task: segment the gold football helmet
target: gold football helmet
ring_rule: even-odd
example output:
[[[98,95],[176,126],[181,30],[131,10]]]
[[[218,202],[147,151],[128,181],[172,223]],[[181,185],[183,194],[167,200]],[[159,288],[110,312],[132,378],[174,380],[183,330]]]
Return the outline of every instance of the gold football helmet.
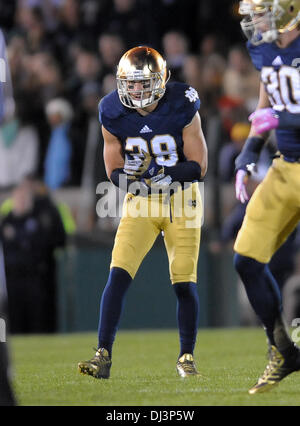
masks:
[[[116,75],[118,92],[121,103],[127,107],[136,109],[148,107],[161,99],[165,92],[166,88],[166,84],[168,80],[166,62],[162,57],[155,49],[145,46],[138,46],[127,51],[121,58],[118,66]]]
[[[241,26],[244,33],[248,39],[252,44],[257,45],[264,43],[271,43],[277,39],[279,34],[290,31],[296,28],[300,21],[300,0],[244,0],[240,2],[239,9],[239,13],[245,17],[241,22]]]

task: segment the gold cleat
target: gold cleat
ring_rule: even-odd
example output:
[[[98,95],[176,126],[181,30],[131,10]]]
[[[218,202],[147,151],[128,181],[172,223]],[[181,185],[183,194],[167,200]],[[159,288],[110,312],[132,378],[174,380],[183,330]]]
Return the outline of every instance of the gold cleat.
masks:
[[[193,357],[191,354],[183,354],[178,360],[176,364],[176,368],[179,375],[180,376],[184,378],[187,377],[196,376],[200,376],[200,374],[196,369],[196,368]]]
[[[260,393],[271,390],[278,385],[280,381],[284,379],[289,374],[300,369],[300,365],[299,360],[300,360],[299,351],[296,355],[296,358],[292,360],[286,359],[282,355],[275,346],[271,346],[269,352],[269,362],[265,369],[264,373],[258,380],[254,387],[249,390],[249,394],[254,395],[252,394]]]
[[[101,348],[96,351],[95,356],[91,360],[87,361],[83,361],[78,363],[78,369],[81,374],[86,375],[90,375],[95,378],[99,378],[108,379],[110,375],[110,370],[112,363],[108,352],[105,348]]]

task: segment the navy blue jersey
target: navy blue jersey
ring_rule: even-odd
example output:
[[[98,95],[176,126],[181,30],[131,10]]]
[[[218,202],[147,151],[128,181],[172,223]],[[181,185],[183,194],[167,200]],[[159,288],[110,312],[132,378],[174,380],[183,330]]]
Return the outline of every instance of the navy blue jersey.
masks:
[[[247,46],[254,66],[261,72],[261,78],[273,109],[280,111],[287,111],[291,113],[300,114],[300,36],[285,48],[279,48],[276,43],[265,43],[261,45],[255,46],[248,42]],[[276,129],[278,148],[284,155],[291,156],[300,156],[300,129]]]
[[[183,128],[189,124],[200,107],[200,101],[196,90],[185,84],[176,82],[167,84],[165,94],[159,101],[155,110],[145,116],[140,115],[136,110],[125,107],[120,101],[116,90],[103,98],[99,105],[99,119],[103,126],[120,140],[125,155],[130,157],[141,156],[143,150],[150,153],[156,160],[158,164],[170,167],[186,160],[183,151],[183,143],[182,134]]]

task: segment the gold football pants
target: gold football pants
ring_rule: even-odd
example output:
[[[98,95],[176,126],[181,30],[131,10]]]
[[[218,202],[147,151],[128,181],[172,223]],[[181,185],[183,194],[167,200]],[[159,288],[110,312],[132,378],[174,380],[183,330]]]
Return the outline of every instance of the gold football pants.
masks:
[[[262,263],[268,263],[273,255],[284,242],[297,225],[300,219],[300,163],[290,163],[285,161],[281,157],[274,160],[265,178],[255,191],[248,204],[242,226],[239,232],[233,249],[240,254],[254,259]]]
[[[153,245],[159,233],[163,233],[165,246],[168,254],[170,279],[172,283],[183,282],[197,282],[197,267],[200,243],[202,211],[202,203],[198,185],[194,183],[184,191],[180,189],[170,197],[164,194],[144,197],[127,194],[124,201],[122,217],[116,235],[112,256],[111,267],[124,268],[133,279],[142,261]]]

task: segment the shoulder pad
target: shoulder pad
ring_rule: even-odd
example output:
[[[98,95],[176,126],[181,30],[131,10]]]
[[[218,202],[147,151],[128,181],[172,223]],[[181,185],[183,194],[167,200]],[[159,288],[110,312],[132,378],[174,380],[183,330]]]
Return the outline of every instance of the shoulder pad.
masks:
[[[102,99],[99,104],[98,109],[99,107],[99,117],[100,123],[104,124],[105,119],[115,119],[125,114],[126,112],[125,108],[121,103],[118,96],[117,89],[109,94],[102,98]]]
[[[196,110],[200,109],[200,101],[199,96],[196,90],[190,86],[184,83],[175,82],[167,84],[167,91],[166,93],[168,100],[172,103],[172,107],[176,109],[186,108]]]
[[[255,46],[249,42],[247,42],[247,48],[253,64],[258,71],[262,71],[261,70],[263,66],[263,56],[262,52],[263,48],[262,45]]]
[[[200,107],[200,100],[198,94],[196,90],[190,86],[184,83],[179,83],[169,83],[167,86],[166,96],[166,100],[172,110],[175,111],[178,117],[178,122],[183,128],[190,123]]]

